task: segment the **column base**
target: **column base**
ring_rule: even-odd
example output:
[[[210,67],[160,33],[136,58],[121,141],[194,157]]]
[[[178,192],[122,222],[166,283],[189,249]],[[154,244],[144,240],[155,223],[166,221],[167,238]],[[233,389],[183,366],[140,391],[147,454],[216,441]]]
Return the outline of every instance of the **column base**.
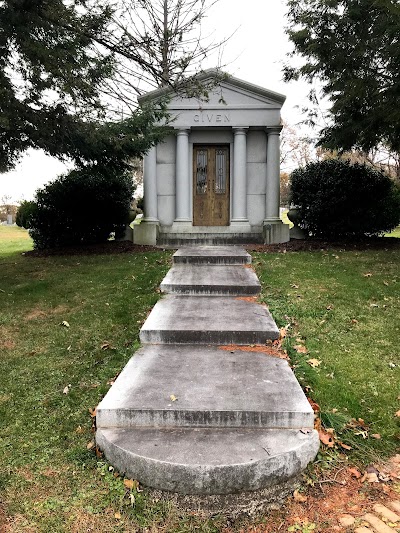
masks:
[[[247,225],[249,224],[249,220],[246,218],[235,218],[230,221],[230,225],[234,225],[232,226],[239,225],[243,225],[243,224]]]
[[[263,222],[263,234],[264,244],[271,244],[284,243],[290,241],[289,230],[289,225],[284,223],[278,218],[274,218],[270,219],[265,219]]]
[[[133,232],[133,240],[134,244],[143,245],[156,245],[159,233],[159,220],[154,221],[152,220],[146,219],[142,220],[140,224],[134,225]]]

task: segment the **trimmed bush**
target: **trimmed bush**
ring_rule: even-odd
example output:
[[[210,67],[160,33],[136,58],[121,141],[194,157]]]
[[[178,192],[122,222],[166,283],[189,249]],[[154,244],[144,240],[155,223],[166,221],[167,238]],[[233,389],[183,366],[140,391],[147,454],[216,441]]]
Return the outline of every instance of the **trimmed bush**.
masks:
[[[97,243],[106,241],[113,231],[117,237],[123,234],[130,212],[130,204],[134,190],[132,178],[129,172],[108,168],[87,167],[82,169],[72,171],[60,177],[36,193],[37,210],[31,221],[30,234],[37,249],[62,247]]]
[[[31,228],[31,220],[37,210],[37,206],[36,202],[30,201],[23,201],[18,208],[16,215],[16,222],[17,226],[27,229]]]
[[[400,224],[400,192],[388,176],[371,167],[340,160],[329,160],[310,164],[305,167],[295,170],[291,176],[291,203],[298,207],[301,221],[299,225],[311,236],[330,240],[338,238],[361,238],[365,236],[376,236],[392,230]]]

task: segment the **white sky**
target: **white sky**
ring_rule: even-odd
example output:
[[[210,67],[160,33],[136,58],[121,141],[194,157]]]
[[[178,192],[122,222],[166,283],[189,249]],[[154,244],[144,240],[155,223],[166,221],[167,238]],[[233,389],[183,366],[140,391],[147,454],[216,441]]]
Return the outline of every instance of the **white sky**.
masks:
[[[282,65],[290,48],[290,44],[284,32],[286,7],[285,0],[219,0],[202,23],[203,34],[209,34],[214,31],[215,40],[219,40],[237,30],[225,46],[223,62],[226,66],[225,70],[234,76],[288,96],[282,111],[283,119],[293,126],[301,120],[297,106],[304,105],[309,88],[304,82],[293,82],[286,85],[282,80]],[[15,201],[33,199],[35,190],[66,170],[66,166],[58,160],[48,157],[42,152],[29,150],[14,171],[0,175],[0,204],[2,196],[10,196]],[[202,64],[204,68],[215,67],[217,61],[215,57]]]

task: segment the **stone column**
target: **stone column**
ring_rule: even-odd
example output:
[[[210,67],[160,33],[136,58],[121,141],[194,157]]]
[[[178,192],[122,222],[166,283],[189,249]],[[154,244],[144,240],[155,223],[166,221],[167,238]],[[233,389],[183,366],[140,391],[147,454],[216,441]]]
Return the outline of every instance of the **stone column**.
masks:
[[[191,178],[189,170],[189,129],[184,128],[180,128],[177,133],[176,154],[176,217],[175,222],[191,222],[190,209],[190,180]]]
[[[280,198],[280,134],[282,127],[280,126],[267,129],[268,138],[267,151],[267,172],[266,195],[266,213],[265,220],[268,221],[280,220],[279,214]]]
[[[144,157],[143,180],[144,206],[144,216],[143,221],[150,222],[158,222],[157,193],[157,171],[156,148],[154,145]]]
[[[247,128],[242,127],[238,129],[234,127],[233,166],[233,186],[232,195],[233,199],[232,206],[232,222],[248,222],[247,215],[247,159],[246,138]]]

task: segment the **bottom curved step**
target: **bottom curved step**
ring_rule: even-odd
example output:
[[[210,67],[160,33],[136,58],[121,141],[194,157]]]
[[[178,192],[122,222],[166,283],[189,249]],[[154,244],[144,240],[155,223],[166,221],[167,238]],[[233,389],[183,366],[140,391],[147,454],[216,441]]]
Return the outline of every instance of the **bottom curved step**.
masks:
[[[161,490],[185,494],[217,495],[259,490],[275,485],[292,478],[302,471],[316,456],[319,446],[319,439],[316,430],[265,429],[217,428],[161,428],[137,427],[128,429],[114,428],[98,429],[96,435],[96,443],[111,463],[127,476],[137,479],[144,485]]]

